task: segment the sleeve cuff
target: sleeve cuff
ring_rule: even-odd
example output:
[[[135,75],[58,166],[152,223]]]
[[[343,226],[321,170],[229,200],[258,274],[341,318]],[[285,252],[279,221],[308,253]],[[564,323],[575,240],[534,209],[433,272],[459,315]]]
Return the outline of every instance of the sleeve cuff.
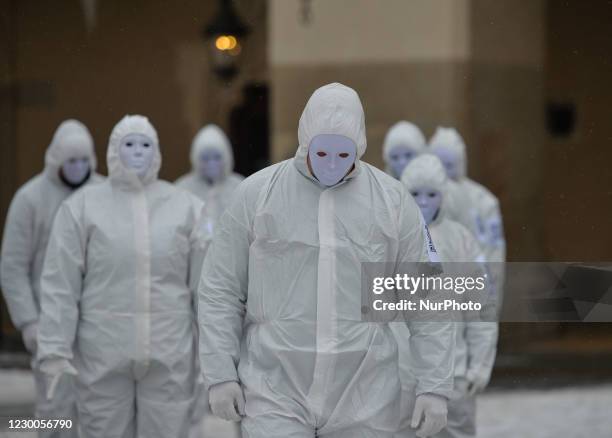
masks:
[[[216,384],[231,381],[239,381],[235,363],[230,355],[212,354],[214,355],[202,355],[200,359],[200,364],[204,379],[206,389],[207,389]]]
[[[40,364],[43,360],[50,359],[64,359],[68,361],[74,360],[73,359],[72,349],[67,349],[63,344],[55,343],[43,342],[45,341],[40,342],[40,338],[39,338],[37,355],[36,356],[36,362]]]
[[[453,379],[448,380],[450,381],[434,385],[419,382],[416,389],[416,396],[424,394],[432,394],[440,396],[445,398],[450,399],[453,389]]]

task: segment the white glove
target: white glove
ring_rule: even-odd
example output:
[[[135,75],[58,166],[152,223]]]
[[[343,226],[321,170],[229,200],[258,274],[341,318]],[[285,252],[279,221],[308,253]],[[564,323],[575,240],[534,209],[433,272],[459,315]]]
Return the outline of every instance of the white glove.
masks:
[[[209,389],[209,402],[212,413],[216,416],[228,421],[232,421],[239,422],[244,415],[245,399],[240,385],[234,381],[230,381],[213,385]]]
[[[447,425],[447,401],[444,397],[428,393],[417,396],[413,413],[411,425],[412,428],[417,428],[424,416],[424,420],[415,434],[420,438],[427,438],[441,431]]]
[[[31,354],[35,354],[37,349],[38,322],[31,322],[24,326],[22,330],[22,336],[23,342],[26,348]]]
[[[488,384],[489,380],[489,375],[486,375],[483,373],[472,372],[468,371],[466,378],[469,382],[468,386],[467,391],[470,396],[473,396],[478,393],[483,391]]]
[[[40,363],[39,368],[44,375],[46,391],[46,396],[48,400],[53,399],[57,385],[62,376],[67,375],[77,376],[77,372],[75,368],[71,366],[68,360],[63,358],[51,358],[47,359],[43,359]]]

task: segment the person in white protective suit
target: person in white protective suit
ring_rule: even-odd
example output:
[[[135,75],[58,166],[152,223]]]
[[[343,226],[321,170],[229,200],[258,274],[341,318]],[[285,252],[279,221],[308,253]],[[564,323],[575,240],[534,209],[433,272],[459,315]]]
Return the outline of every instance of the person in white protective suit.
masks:
[[[444,166],[451,182],[448,195],[449,201],[449,216],[462,224],[472,232],[477,239],[484,253],[498,298],[498,305],[502,302],[504,275],[505,271],[503,264],[506,258],[506,248],[501,211],[498,199],[487,188],[467,177],[467,160],[466,147],[462,137],[454,128],[447,128],[439,127],[430,140],[429,150],[438,157]]]
[[[366,149],[365,119],[358,93],[338,82],[321,87],[311,96],[300,118],[298,133],[299,144],[295,157],[269,167],[247,178],[239,187],[218,228],[204,264],[199,290],[200,357],[212,412],[226,420],[241,421],[243,438],[305,437],[392,437],[398,428],[400,387],[397,365],[397,345],[388,324],[362,322],[360,262],[410,262],[429,261],[424,223],[417,206],[398,181],[360,160]],[[423,436],[431,435],[445,425],[446,399],[452,389],[454,326],[450,323],[423,323],[412,325],[411,349],[418,364],[415,422]]]
[[[191,148],[191,154],[192,172],[179,178],[175,183],[180,187],[188,190],[204,201],[208,220],[210,221],[207,225],[211,230],[231,200],[231,196],[238,185],[244,178],[233,171],[234,162],[232,148],[229,140],[223,131],[217,126],[212,123],[202,128],[197,134],[193,140]]]
[[[45,154],[45,169],[19,189],[11,203],[6,220],[0,262],[1,286],[13,325],[22,332],[24,344],[29,352],[35,355],[40,311],[40,280],[44,257],[53,220],[61,203],[83,185],[102,182],[103,178],[95,173],[96,163],[93,138],[84,124],[70,118],[59,125]],[[36,387],[36,415],[40,418],[75,418],[76,412],[73,383],[70,378],[64,379],[57,388],[56,397],[47,400],[44,380],[34,360],[32,364]],[[39,431],[41,437],[65,437],[76,436],[76,432],[68,430]]]
[[[406,121],[399,121],[390,128],[385,137],[383,145],[383,159],[386,167],[385,170],[388,174],[399,180],[407,164],[425,150],[426,146],[426,140],[421,130],[413,123]]]
[[[244,178],[237,173],[233,172],[234,163],[232,147],[226,135],[217,125],[209,124],[200,129],[192,141],[190,158],[192,166],[192,171],[178,179],[174,184],[189,191],[205,202],[207,232],[212,235],[216,223],[227,206],[235,189]],[[196,401],[193,410],[190,438],[196,438],[202,436],[204,417],[208,411],[208,396],[204,388],[203,382],[199,382],[196,391]]]
[[[449,272],[455,269],[469,269],[467,263],[481,264],[484,260],[480,246],[471,232],[459,223],[449,218],[447,213],[448,181],[445,169],[439,159],[435,155],[425,154],[413,160],[406,168],[402,176],[401,181],[417,202],[427,223],[445,272]],[[455,387],[448,405],[448,425],[436,438],[465,437],[475,436],[476,394],[484,389],[489,381],[495,357],[498,332],[497,322],[479,322],[468,321],[457,323],[455,359]],[[410,393],[413,378],[410,374],[411,354],[400,349],[400,363],[402,372],[404,395],[408,401],[415,396]],[[467,262],[459,267],[448,266],[452,262]],[[489,301],[486,306],[495,306],[494,301]]]
[[[82,433],[86,438],[107,437],[186,437],[196,375],[193,295],[205,246],[201,239],[202,202],[194,196],[158,179],[161,157],[157,133],[145,116],[125,116],[114,128],[110,136],[107,154],[109,177],[106,182],[82,190],[61,205],[54,223],[42,274],[41,295],[42,308],[38,345],[38,358],[51,392],[56,382],[66,374],[77,375],[77,402]]]
[[[454,210],[449,212],[451,217],[463,224],[475,235],[483,249],[488,262],[505,262],[505,243],[501,213],[498,199],[485,187],[469,178],[467,174],[467,160],[466,147],[462,137],[454,128],[447,128],[439,127],[430,140],[429,150],[438,157],[444,166],[448,176],[453,182],[449,196],[454,197],[452,206]]]

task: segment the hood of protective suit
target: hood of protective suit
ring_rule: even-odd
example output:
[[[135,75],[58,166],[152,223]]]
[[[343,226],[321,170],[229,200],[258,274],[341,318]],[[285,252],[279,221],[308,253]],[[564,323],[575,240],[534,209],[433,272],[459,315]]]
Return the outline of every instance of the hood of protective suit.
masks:
[[[149,122],[148,118],[140,115],[127,115],[116,124],[111,133],[107,153],[107,162],[110,180],[114,183],[119,184],[125,187],[138,188],[145,186],[156,180],[161,166],[161,155],[157,133],[153,125]],[[141,134],[147,136],[153,141],[154,147],[154,155],[150,167],[142,178],[138,177],[134,172],[126,167],[122,162],[119,153],[119,149],[121,141],[124,137],[131,134]]]
[[[445,205],[448,205],[448,197],[449,181],[444,167],[439,158],[432,154],[423,154],[412,160],[406,167],[401,178],[401,182],[409,192],[420,187],[429,187],[439,191],[442,195],[442,200],[439,211],[434,223],[440,220],[445,213]]]
[[[316,181],[308,169],[307,160],[309,144],[314,137],[321,134],[333,134],[345,136],[353,141],[357,146],[357,156],[354,169],[343,180],[349,179],[355,176],[359,170],[359,162],[367,148],[365,125],[365,118],[363,108],[358,95],[353,89],[339,83],[331,83],[316,90],[308,101],[299,120],[298,135],[299,146],[294,161],[297,168],[306,177]]]
[[[438,127],[430,140],[429,146],[434,154],[437,149],[445,149],[455,154],[458,158],[459,177],[462,178],[467,175],[467,163],[466,146],[463,139],[456,129],[452,128]]]
[[[90,175],[94,174],[97,164],[94,148],[94,144],[92,136],[86,126],[81,122],[75,119],[68,119],[61,123],[54,133],[52,140],[45,153],[45,172],[52,180],[60,182],[59,170],[64,162],[71,158],[88,156],[90,161]]]
[[[426,139],[419,127],[412,123],[407,121],[399,121],[390,128],[385,137],[383,145],[383,158],[385,163],[388,164],[390,160],[390,153],[395,147],[401,145],[409,148],[416,154],[422,153],[426,147]]]
[[[210,124],[203,127],[196,135],[193,140],[191,147],[191,152],[190,157],[193,171],[197,172],[198,163],[200,155],[205,151],[210,150],[214,150],[220,153],[223,159],[224,169],[224,178],[232,172],[234,165],[233,153],[230,141],[221,128],[214,124]]]

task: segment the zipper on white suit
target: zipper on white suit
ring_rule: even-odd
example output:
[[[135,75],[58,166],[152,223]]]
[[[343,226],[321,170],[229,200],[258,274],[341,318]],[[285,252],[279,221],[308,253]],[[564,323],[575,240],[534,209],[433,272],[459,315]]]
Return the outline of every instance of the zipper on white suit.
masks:
[[[336,360],[337,346],[337,330],[336,287],[337,283],[336,272],[336,254],[337,242],[335,228],[335,205],[333,189],[324,189],[320,195],[318,213],[319,252],[318,265],[317,288],[316,341],[316,352],[313,379],[308,395],[309,403],[318,423],[321,419],[324,407],[326,391],[331,383]]]
[[[145,189],[132,193],[132,207],[134,222],[134,241],[136,258],[135,286],[135,311],[136,315],[135,322],[136,326],[135,335],[135,361],[133,371],[136,379],[141,379],[148,372],[151,352],[150,331],[151,299],[151,251],[150,228],[146,193]]]

